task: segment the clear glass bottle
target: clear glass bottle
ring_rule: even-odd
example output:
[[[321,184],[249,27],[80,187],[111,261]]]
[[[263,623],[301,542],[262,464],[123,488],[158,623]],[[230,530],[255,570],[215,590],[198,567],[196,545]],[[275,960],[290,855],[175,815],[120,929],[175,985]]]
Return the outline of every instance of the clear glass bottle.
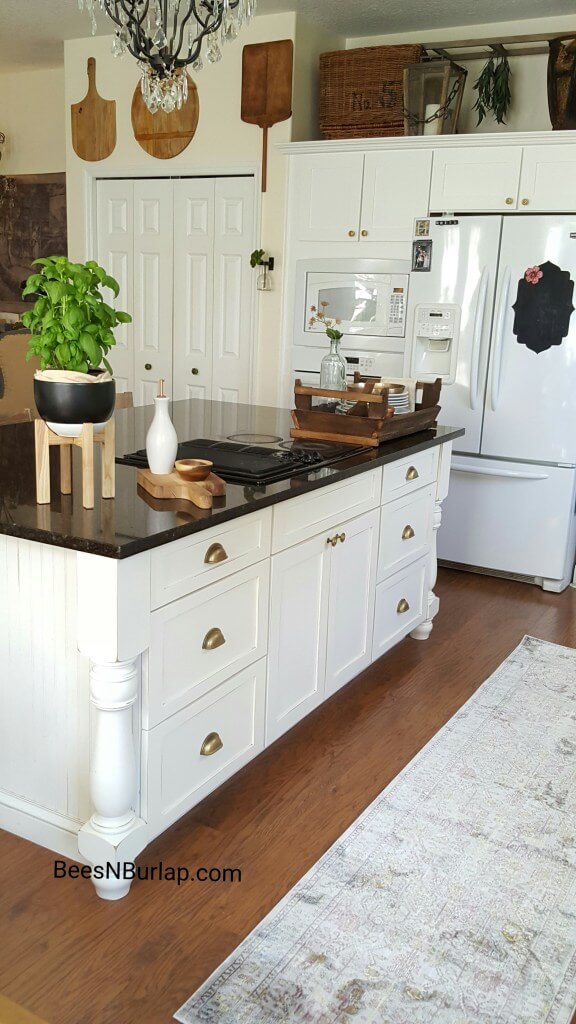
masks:
[[[346,390],[346,373],[347,365],[339,350],[340,340],[334,340],[330,339],[330,352],[325,355],[321,361],[320,378],[320,388],[338,391]]]

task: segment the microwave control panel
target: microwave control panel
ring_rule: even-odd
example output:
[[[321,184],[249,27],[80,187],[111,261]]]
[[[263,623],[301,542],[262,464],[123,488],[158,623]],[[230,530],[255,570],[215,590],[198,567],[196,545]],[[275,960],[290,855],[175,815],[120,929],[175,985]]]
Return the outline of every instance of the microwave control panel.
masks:
[[[396,284],[392,281],[389,300],[388,323],[388,328],[387,332],[389,336],[393,336],[404,337],[405,333],[406,307],[406,293],[407,289],[402,285]]]

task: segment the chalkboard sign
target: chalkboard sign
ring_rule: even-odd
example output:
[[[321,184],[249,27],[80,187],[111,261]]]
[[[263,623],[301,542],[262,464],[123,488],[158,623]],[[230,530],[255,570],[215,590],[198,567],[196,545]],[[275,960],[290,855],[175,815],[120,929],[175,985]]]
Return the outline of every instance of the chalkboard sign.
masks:
[[[512,305],[515,312],[513,331],[519,342],[537,354],[559,345],[568,334],[571,316],[574,310],[573,301],[574,283],[568,271],[563,271],[549,260],[540,265],[528,268],[523,278],[519,281],[516,302]]]

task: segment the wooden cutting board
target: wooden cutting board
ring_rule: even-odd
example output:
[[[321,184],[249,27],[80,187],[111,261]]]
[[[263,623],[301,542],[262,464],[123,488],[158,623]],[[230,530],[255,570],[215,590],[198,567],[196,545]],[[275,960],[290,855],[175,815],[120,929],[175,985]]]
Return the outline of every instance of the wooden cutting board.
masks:
[[[212,473],[206,480],[198,482],[188,481],[174,470],[170,474],[160,475],[151,473],[149,469],[137,471],[137,483],[148,493],[158,499],[179,499],[191,502],[199,508],[204,509],[211,509],[213,502],[213,498],[224,495],[226,488],[225,482]]]
[[[267,184],[267,143],[268,129],[275,124],[291,117],[292,111],[293,40],[279,40],[275,41],[247,45],[243,47],[241,117],[243,121],[257,125],[263,129],[262,180],[262,192],[266,192]]]
[[[88,90],[84,100],[71,106],[72,145],[77,155],[82,159],[88,161],[96,161],[104,159],[112,153],[116,144],[116,102],[103,99],[98,93],[95,80],[96,72],[96,58],[90,57],[87,62]]]
[[[144,103],[139,84],[135,90],[132,101],[131,116],[134,135],[140,146],[150,155],[159,159],[170,159],[181,153],[190,143],[196,131],[199,117],[199,100],[196,86],[188,75],[188,99],[181,109],[167,114],[160,110],[152,115]]]

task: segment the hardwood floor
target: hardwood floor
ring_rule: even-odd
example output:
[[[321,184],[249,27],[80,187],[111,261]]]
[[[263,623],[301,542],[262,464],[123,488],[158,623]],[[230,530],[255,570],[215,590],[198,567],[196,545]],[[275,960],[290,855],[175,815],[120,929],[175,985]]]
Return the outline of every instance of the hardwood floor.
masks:
[[[576,590],[554,595],[524,584],[443,570],[437,586],[442,605],[431,638],[425,642],[406,640],[288,734],[147,849],[138,863],[238,867],[243,871],[241,884],[190,882],[179,888],[168,882],[136,882],[127,900],[108,904],[96,898],[88,881],[52,880],[53,853],[5,833],[0,833],[0,991],[50,1024],[169,1024],[176,1009],[229,953],[516,646],[525,633],[576,648]]]

